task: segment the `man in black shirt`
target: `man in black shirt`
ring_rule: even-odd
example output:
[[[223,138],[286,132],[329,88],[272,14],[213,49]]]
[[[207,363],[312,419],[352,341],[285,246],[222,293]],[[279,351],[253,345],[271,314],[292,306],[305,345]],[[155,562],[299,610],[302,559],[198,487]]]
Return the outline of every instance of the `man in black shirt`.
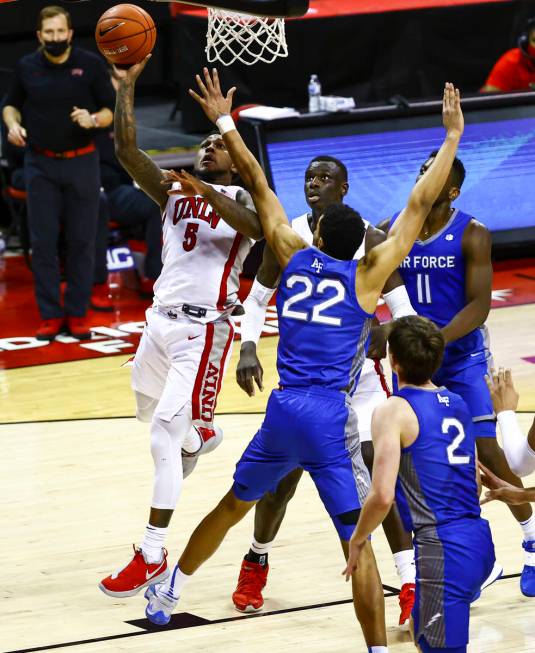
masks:
[[[100,183],[99,163],[94,138],[94,129],[109,126],[113,119],[114,93],[105,64],[96,55],[72,46],[73,33],[69,13],[61,7],[50,6],[42,9],[39,16],[37,36],[40,46],[38,50],[24,57],[18,62],[13,83],[7,97],[2,117],[8,129],[8,140],[15,145],[28,146],[25,158],[25,174],[28,196],[28,210],[35,291],[42,322],[37,334],[38,339],[51,340],[67,326],[71,335],[80,339],[91,337],[86,315],[93,279],[94,253]],[[62,307],[57,249],[60,227],[64,230],[66,249],[65,269],[67,284]]]

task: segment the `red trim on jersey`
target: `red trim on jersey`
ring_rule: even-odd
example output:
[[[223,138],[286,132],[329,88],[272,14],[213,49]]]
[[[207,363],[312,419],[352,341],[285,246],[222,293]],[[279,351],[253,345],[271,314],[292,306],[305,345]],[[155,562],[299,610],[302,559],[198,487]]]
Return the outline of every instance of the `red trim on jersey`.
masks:
[[[222,311],[224,310],[227,297],[227,287],[228,279],[236,258],[242,238],[243,238],[242,234],[237,233],[232,246],[227,260],[224,267],[217,304],[217,310]]]
[[[376,372],[379,377],[381,384],[382,388],[384,391],[387,397],[391,397],[391,392],[388,386],[383,370],[381,363],[379,359],[374,359],[374,367]]]
[[[219,367],[219,377],[216,396],[216,402],[220,391],[224,374],[224,367],[230,346],[233,340],[234,336],[234,327],[231,321],[227,320],[226,322],[229,326],[229,335],[223,351]],[[215,410],[215,404],[214,407]]]
[[[202,384],[213,343],[214,327],[214,323],[206,323],[206,332],[205,343],[193,389],[192,396],[192,419],[196,420],[200,419],[200,396],[202,388]]]

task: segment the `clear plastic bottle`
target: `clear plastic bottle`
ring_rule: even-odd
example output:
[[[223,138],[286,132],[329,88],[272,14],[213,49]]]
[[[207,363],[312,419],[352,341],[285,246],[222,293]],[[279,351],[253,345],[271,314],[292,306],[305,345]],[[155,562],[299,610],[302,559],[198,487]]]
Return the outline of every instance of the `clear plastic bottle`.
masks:
[[[319,112],[320,110],[320,99],[322,90],[320,81],[317,74],[312,74],[309,81],[308,86],[308,92],[309,104],[308,109],[310,113]]]

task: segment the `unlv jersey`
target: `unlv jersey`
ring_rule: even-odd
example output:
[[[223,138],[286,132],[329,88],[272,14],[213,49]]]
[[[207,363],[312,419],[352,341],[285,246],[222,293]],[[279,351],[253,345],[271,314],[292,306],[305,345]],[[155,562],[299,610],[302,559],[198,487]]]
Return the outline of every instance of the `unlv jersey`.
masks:
[[[293,230],[297,232],[309,246],[313,244],[313,233],[308,220],[308,214],[304,214],[291,220],[290,224]],[[365,235],[361,243],[353,258],[357,260],[364,257],[365,253]],[[370,222],[363,220],[366,231]]]
[[[223,220],[202,196],[189,197],[175,195],[170,197],[162,217],[163,231],[163,246],[162,251],[163,269],[154,287],[155,303],[161,306],[180,309],[185,304],[202,310],[187,314],[194,319],[205,323],[213,321],[230,311],[237,301],[240,274],[246,257],[255,241],[240,234]],[[234,200],[241,188],[237,186],[211,185],[218,191]],[[173,188],[179,187],[174,183]]]

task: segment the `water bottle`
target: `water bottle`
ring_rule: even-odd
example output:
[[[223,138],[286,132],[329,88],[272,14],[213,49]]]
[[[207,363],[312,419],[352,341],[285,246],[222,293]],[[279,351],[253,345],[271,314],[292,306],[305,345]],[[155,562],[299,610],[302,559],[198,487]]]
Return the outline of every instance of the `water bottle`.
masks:
[[[312,74],[308,86],[308,90],[309,104],[308,109],[310,113],[319,112],[320,110],[321,84],[317,74]]]

